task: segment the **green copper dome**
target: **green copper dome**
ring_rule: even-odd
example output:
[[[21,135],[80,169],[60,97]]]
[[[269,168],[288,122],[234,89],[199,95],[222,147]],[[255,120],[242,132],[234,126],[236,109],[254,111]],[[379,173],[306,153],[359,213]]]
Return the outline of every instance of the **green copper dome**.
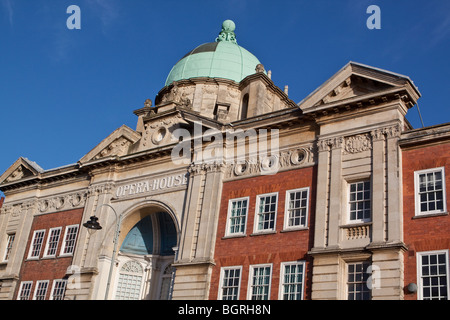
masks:
[[[235,28],[234,22],[230,20],[225,20],[222,25],[222,30],[217,38],[215,42],[202,44],[191,51],[175,64],[168,76],[165,85],[169,85],[174,81],[199,77],[222,78],[233,80],[239,82],[247,76],[255,73],[255,68],[260,62],[253,54],[237,44],[234,32]]]

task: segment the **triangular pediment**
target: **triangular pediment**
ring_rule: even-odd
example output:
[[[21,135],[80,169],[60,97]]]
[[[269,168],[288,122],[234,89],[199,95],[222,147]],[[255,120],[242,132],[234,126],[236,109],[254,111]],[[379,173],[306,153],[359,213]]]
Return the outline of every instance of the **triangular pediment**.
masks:
[[[0,177],[0,184],[4,184],[26,179],[32,177],[36,177],[45,171],[42,168],[34,162],[24,157],[20,157],[15,163],[6,170]]]
[[[377,81],[359,76],[355,75],[351,75],[346,79],[338,85],[332,89],[329,93],[323,96],[319,101],[314,104],[314,106],[318,106],[333,102],[340,101],[370,94],[387,90],[393,88],[393,86],[388,84]]]
[[[99,160],[103,158],[111,157],[116,156],[123,156],[128,154],[129,148],[141,138],[141,135],[127,126],[123,125],[112,133],[82,158],[80,159],[80,163],[85,163],[94,160]]]
[[[420,93],[409,78],[401,75],[384,70],[356,63],[350,62],[323,84],[298,104],[304,113],[313,112],[319,110],[324,110],[328,106],[335,107],[336,105],[359,101],[366,99],[372,99],[377,96],[392,94],[402,91],[405,91],[411,100],[415,102],[420,97]]]

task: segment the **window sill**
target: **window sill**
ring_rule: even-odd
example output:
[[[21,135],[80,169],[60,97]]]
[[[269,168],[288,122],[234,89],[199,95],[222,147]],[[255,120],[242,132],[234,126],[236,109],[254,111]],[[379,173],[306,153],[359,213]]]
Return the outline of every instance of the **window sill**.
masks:
[[[280,233],[292,232],[296,231],[300,231],[309,230],[309,227],[305,227],[301,226],[303,227],[293,227],[281,230]]]
[[[369,221],[365,222],[359,222],[349,223],[342,225],[338,226],[341,228],[350,228],[363,226],[372,225],[372,221]]]
[[[266,235],[275,234],[278,232],[275,230],[271,230],[267,231],[263,231],[255,232],[249,235],[251,236],[255,236]]]
[[[236,235],[227,235],[221,238],[221,240],[231,239],[238,238],[243,238],[248,236],[245,234],[238,234]]]
[[[436,213],[424,214],[416,215],[411,219],[418,219],[431,217],[444,216],[449,215],[449,213],[447,210],[446,212],[442,212]]]
[[[40,257],[29,257],[24,261],[33,261],[40,260]]]
[[[52,259],[58,258],[54,255],[50,256],[43,256],[41,259],[41,260]]]

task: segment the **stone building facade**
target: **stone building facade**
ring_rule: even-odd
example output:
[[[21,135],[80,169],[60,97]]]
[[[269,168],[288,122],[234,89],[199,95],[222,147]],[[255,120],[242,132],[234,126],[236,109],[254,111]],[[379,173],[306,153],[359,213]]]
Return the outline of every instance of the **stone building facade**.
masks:
[[[215,42],[200,45],[177,62],[154,101],[146,100],[143,107],[134,111],[137,118],[136,130],[124,125],[114,131],[75,164],[48,170],[25,158],[20,158],[0,176],[0,188],[6,196],[0,215],[0,299],[408,299],[437,297],[429,292],[439,290],[439,298],[448,299],[449,232],[447,176],[450,154],[449,124],[414,130],[404,116],[420,97],[419,91],[408,77],[351,61],[301,102],[296,103],[271,80],[270,74],[255,56],[237,44],[234,22],[226,20]],[[433,186],[424,197],[418,190],[423,179]],[[439,275],[418,272],[419,267],[439,267]],[[433,201],[435,207],[420,211],[421,204],[430,206]],[[96,231],[87,227],[97,223],[102,227]]]

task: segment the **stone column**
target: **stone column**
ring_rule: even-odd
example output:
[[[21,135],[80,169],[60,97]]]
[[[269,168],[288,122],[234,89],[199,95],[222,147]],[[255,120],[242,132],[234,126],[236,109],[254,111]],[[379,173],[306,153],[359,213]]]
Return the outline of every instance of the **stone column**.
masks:
[[[176,269],[176,274],[173,292],[173,299],[208,299],[211,268],[213,264],[213,258],[222,184],[222,180],[224,174],[222,165],[214,164],[193,164],[190,168],[190,182],[188,187],[186,208],[181,233],[180,249],[177,261],[173,265]]]
[[[317,178],[316,201],[315,223],[314,238],[314,249],[322,249],[326,247],[327,243],[327,229],[326,225],[327,221],[328,211],[327,195],[328,191],[328,167],[329,147],[326,140],[322,140],[317,143],[318,149],[318,161]]]
[[[386,144],[387,154],[387,173],[388,215],[387,219],[388,231],[388,242],[395,243],[401,243],[403,240],[403,223],[402,200],[401,166],[400,153],[398,145],[398,141],[400,134],[400,125],[398,124],[393,126],[389,127],[384,130],[387,138]]]
[[[13,231],[11,226],[17,226],[14,231],[15,233],[15,243],[24,243],[26,244],[29,238],[34,215],[37,210],[37,205],[34,199],[21,204],[9,205],[4,205],[0,213],[3,215],[4,223],[3,227],[6,232]],[[19,281],[19,275],[23,260],[27,257],[26,246],[13,245],[13,246],[7,266],[0,279],[1,286],[0,289],[0,300],[10,300],[14,299],[14,293]]]
[[[385,241],[385,203],[384,205],[385,177],[384,164],[385,160],[384,135],[381,129],[377,129],[371,132],[372,140],[372,207],[372,243],[381,243]]]
[[[342,196],[342,149],[343,137],[333,138],[331,143],[330,176],[330,197],[328,229],[328,247],[333,248],[339,248],[339,235],[341,220]]]
[[[73,285],[69,286],[66,291],[66,299],[70,300],[83,299],[104,299],[104,296],[111,258],[104,255],[104,251],[112,253],[113,249],[112,239],[114,231],[116,218],[113,212],[106,212],[106,210],[112,211],[105,206],[98,210],[101,204],[108,203],[109,205],[112,194],[113,183],[108,182],[88,187],[87,198],[84,212],[79,230],[79,242],[76,247],[74,254],[72,270],[68,270],[69,280],[73,280]],[[94,213],[98,217],[103,229],[90,235],[88,234],[88,230],[82,226]],[[95,277],[100,274],[100,277]]]

